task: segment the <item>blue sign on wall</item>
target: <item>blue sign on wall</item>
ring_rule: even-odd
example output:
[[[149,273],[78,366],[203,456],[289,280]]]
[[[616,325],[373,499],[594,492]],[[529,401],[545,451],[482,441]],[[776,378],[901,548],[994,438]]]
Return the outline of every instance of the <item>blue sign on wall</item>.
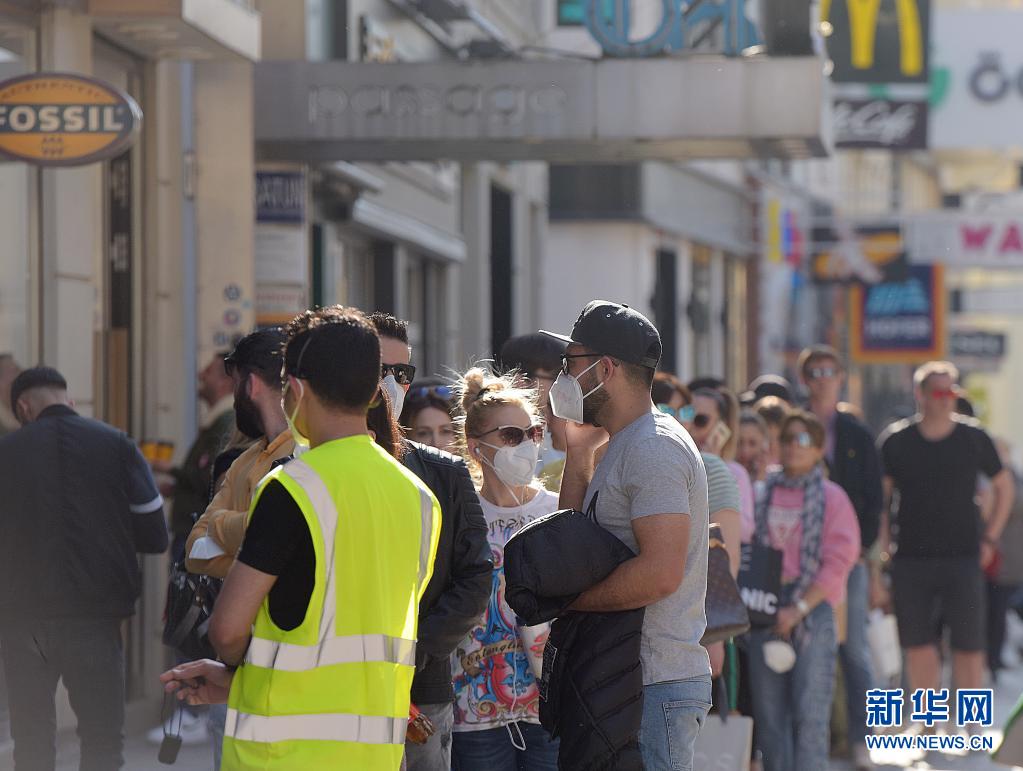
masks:
[[[851,350],[854,360],[861,363],[913,363],[944,357],[944,287],[942,265],[910,265],[904,279],[899,281],[887,281],[865,287],[855,285],[851,290]]]
[[[304,172],[299,171],[257,171],[255,191],[256,202],[256,221],[260,223],[300,223],[304,222],[306,189]]]
[[[745,49],[760,44],[760,39],[756,28],[746,15],[747,0],[657,0],[660,7],[660,18],[654,29],[641,37],[633,38],[631,34],[633,19],[633,0],[579,0],[582,6],[583,22],[606,55],[616,57],[650,57],[694,48],[705,35],[720,34],[719,52],[731,56],[737,56]],[[569,19],[571,8],[559,8],[559,19]]]

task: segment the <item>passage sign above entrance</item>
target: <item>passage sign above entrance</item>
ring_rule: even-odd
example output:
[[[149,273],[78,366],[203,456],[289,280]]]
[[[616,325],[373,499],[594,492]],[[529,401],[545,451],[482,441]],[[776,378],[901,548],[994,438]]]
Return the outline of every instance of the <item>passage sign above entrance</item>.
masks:
[[[478,160],[617,161],[660,159],[822,156],[830,143],[822,62],[816,58],[735,58],[717,56],[687,59],[572,61],[504,61],[481,63],[441,62],[397,64],[330,62],[262,62],[256,65],[256,142],[261,157],[293,161]]]

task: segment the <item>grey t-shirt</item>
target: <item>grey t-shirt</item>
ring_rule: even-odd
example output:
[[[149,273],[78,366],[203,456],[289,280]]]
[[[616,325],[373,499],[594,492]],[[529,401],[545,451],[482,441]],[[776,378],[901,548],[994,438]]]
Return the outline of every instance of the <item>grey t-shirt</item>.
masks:
[[[708,549],[708,490],[706,472],[699,452],[688,434],[673,417],[652,410],[613,436],[604,457],[596,468],[585,497],[584,510],[588,510],[594,494],[598,493],[595,511],[598,522],[638,554],[639,550],[631,520],[655,514],[687,514],[691,517],[689,543],[685,561],[684,580],[673,594],[647,607],[643,623],[641,649],[644,685],[710,674],[709,655],[700,644],[706,625],[705,607]]]

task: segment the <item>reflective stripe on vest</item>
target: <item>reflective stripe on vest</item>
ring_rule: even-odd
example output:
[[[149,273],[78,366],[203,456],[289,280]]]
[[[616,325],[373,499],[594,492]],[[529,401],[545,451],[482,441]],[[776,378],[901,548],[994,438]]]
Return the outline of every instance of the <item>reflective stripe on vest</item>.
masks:
[[[323,640],[334,636],[336,607],[336,596],[334,574],[335,533],[337,525],[338,513],[333,499],[319,474],[306,463],[297,458],[286,465],[286,473],[303,488],[312,506],[320,523],[323,541],[326,590],[325,590],[323,612],[320,622],[319,639]]]
[[[241,713],[229,708],[225,725],[225,734],[238,740],[262,743],[272,743],[296,740],[351,742],[370,744],[404,744],[408,720],[384,717],[331,713],[324,714],[265,716]]]
[[[429,491],[421,481],[418,486],[420,496],[422,533],[419,560],[419,595],[421,600],[427,584],[426,578],[431,568],[431,540],[429,536],[433,523],[433,503]]]
[[[385,662],[415,667],[415,641],[378,634],[365,635],[328,638],[318,645],[306,646],[257,638],[252,638],[245,660],[247,664],[284,671],[307,671],[322,666],[360,662]]]

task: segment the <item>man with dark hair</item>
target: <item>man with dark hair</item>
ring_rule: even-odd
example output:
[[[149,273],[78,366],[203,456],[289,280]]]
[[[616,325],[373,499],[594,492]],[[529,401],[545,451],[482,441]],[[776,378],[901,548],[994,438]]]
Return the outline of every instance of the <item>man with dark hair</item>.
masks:
[[[189,571],[224,579],[241,547],[252,499],[259,482],[272,468],[290,458],[294,450],[294,442],[288,429],[281,403],[281,375],[286,337],[280,326],[258,330],[241,339],[223,363],[234,384],[234,409],[236,425],[243,434],[257,441],[232,461],[211,501],[188,535],[185,548],[185,564]],[[214,755],[213,771],[219,771],[226,711],[225,705],[212,705],[208,713],[208,727]]]
[[[240,432],[257,441],[232,463],[214,497],[192,529],[186,543],[186,566],[189,571],[224,578],[241,546],[253,494],[260,480],[276,465],[293,454],[294,444],[281,404],[281,374],[286,336],[281,328],[273,327],[256,331],[243,338],[225,360],[225,365],[233,380],[235,420]]]
[[[883,498],[880,461],[873,437],[867,427],[852,414],[838,409],[846,374],[837,351],[829,346],[817,345],[802,350],[798,360],[799,373],[809,395],[809,408],[825,429],[824,455],[831,479],[845,490],[856,512],[861,536],[861,556],[848,576],[846,600],[846,638],[839,648],[845,686],[848,739],[856,769],[874,768],[866,745],[866,692],[873,687],[872,660],[866,633],[868,624],[870,576],[867,559],[878,534]]]
[[[432,578],[420,605],[416,672],[411,691],[412,700],[435,725],[436,732],[424,745],[406,743],[406,757],[409,771],[431,771],[450,768],[453,718],[453,691],[449,656],[478,621],[490,597],[493,567],[484,516],[467,467],[463,460],[442,451],[406,440],[403,463],[427,484],[441,502],[441,535]],[[377,311],[368,317],[380,333],[383,384],[400,390],[400,397],[391,403],[401,402],[414,377],[406,322]]]
[[[565,352],[566,346],[564,342],[540,333],[534,333],[510,338],[502,347],[500,355],[501,366],[505,371],[518,370],[526,380],[527,385],[537,389],[539,404],[544,414],[545,426],[544,442],[541,450],[538,476],[548,490],[559,492],[564,467],[566,446],[564,421],[551,414],[548,399],[549,390],[561,368],[561,357]]]
[[[0,495],[5,507],[0,522],[0,644],[8,684],[15,765],[18,769],[53,769],[55,765],[55,693],[59,679],[66,685],[78,722],[82,769],[118,769],[122,764],[125,687],[121,623],[133,613],[140,588],[137,553],[162,553],[168,546],[163,504],[147,463],[128,436],[104,423],[77,415],[68,396],[66,380],[53,368],[37,367],[23,371],[11,384],[10,406],[23,428],[0,439]]]
[[[223,661],[239,667],[232,682],[223,753],[224,769],[360,768],[395,769],[402,760],[416,654],[417,608],[432,573],[441,524],[438,501],[424,484],[371,440],[367,428],[367,413],[380,385],[380,340],[374,327],[359,311],[335,306],[302,313],[288,325],[284,362],[284,412],[300,456],[270,472],[257,489],[243,546],[225,581],[210,624],[210,638]]]
[[[204,511],[209,499],[214,461],[234,429],[234,417],[232,409],[232,397],[234,385],[224,366],[225,352],[217,352],[199,374],[198,397],[208,406],[196,437],[181,465],[176,467],[167,462],[157,461],[152,464],[154,471],[170,474],[171,482],[162,488],[171,500],[172,560],[176,562],[184,558],[185,542],[197,515]]]
[[[598,300],[587,305],[578,317],[570,337],[550,334],[568,344],[561,371],[549,397],[553,412],[568,421],[568,449],[560,506],[593,512],[596,521],[626,544],[637,556],[621,564],[609,577],[581,594],[570,608],[575,611],[607,612],[645,608],[641,653],[644,687],[643,717],[639,740],[645,766],[651,769],[692,767],[695,741],[711,704],[711,662],[700,642],[707,624],[704,607],[707,577],[709,515],[707,477],[699,451],[678,420],[653,408],[650,385],[661,355],[660,334],[645,316],[624,305]],[[603,459],[594,467],[596,450],[611,435]],[[636,367],[648,372],[640,379]]]

